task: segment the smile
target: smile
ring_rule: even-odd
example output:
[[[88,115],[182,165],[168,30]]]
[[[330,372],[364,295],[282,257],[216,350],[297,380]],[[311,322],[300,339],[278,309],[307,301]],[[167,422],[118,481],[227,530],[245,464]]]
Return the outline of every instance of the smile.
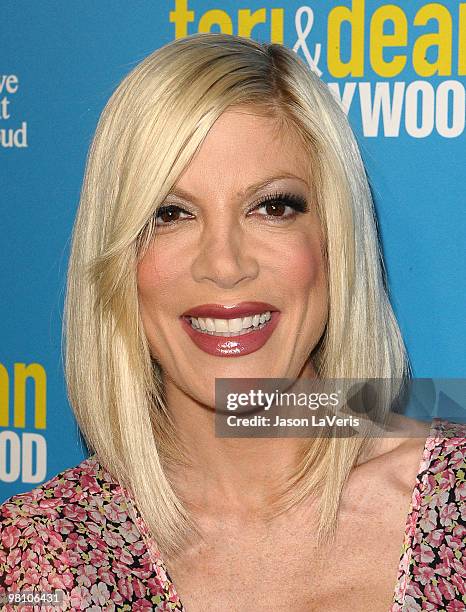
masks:
[[[190,317],[190,322],[193,328],[198,331],[205,334],[226,337],[242,335],[247,334],[262,329],[271,320],[271,315],[270,310],[266,312],[252,316],[231,319],[203,318]]]
[[[182,326],[196,346],[204,352],[215,356],[230,357],[247,355],[260,349],[269,339],[278,323],[280,312],[272,305],[260,302],[242,302],[242,303],[230,306],[211,304],[199,306],[186,312],[180,317]]]

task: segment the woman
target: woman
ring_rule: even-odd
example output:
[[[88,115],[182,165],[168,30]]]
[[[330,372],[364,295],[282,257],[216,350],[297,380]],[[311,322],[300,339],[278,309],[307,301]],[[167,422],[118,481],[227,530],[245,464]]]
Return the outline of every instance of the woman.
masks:
[[[311,610],[370,610],[464,609],[464,527],[460,524],[464,491],[460,469],[465,456],[465,427],[439,420],[428,426],[403,418],[404,437],[235,438],[216,438],[214,428],[216,378],[277,378],[293,380],[376,378],[402,379],[408,372],[404,346],[385,291],[370,193],[358,149],[344,115],[324,84],[287,49],[231,36],[202,34],[175,41],[149,56],[120,84],[102,114],[89,156],[71,253],[66,308],[66,370],[70,400],[94,456],[30,493],[11,498],[2,506],[4,591],[62,591],[62,609]]]

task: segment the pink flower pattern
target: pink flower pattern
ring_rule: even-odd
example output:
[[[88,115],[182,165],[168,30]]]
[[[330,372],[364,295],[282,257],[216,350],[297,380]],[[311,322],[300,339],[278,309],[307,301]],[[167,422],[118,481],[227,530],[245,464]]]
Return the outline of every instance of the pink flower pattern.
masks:
[[[412,497],[401,554],[394,599],[390,612],[413,612],[417,610],[430,610],[447,612],[466,611],[466,596],[464,586],[466,575],[466,529],[464,524],[465,502],[462,493],[465,488],[466,476],[466,425],[434,418],[429,436],[426,442]]]
[[[131,496],[101,466],[93,455],[76,467],[66,470],[33,491],[13,496],[0,506],[0,608],[8,612],[19,610],[17,606],[1,604],[1,597],[9,592],[26,591],[50,593],[54,588],[63,591],[63,603],[57,606],[31,605],[20,606],[23,612],[69,610],[122,611],[137,610],[161,610],[168,612],[184,609],[178,597],[174,593],[171,580],[143,521]]]
[[[12,591],[50,592],[53,588],[63,590],[63,603],[59,606],[21,606],[24,612],[48,610],[102,610],[118,612],[129,610],[184,611],[183,606],[161,556],[129,492],[116,482],[93,455],[76,467],[66,470],[31,492],[14,496],[0,506],[0,596]],[[466,528],[464,523],[466,482],[466,426],[435,418],[425,446],[408,514],[393,600],[389,612],[411,612],[422,610],[454,612],[466,610]],[[1,609],[10,612],[18,608],[7,604]]]

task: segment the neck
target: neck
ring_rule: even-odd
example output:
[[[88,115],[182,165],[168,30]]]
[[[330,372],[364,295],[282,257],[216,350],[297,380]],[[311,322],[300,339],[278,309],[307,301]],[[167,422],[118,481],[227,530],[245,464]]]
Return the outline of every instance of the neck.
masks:
[[[169,474],[177,493],[186,504],[205,513],[223,513],[219,516],[229,515],[260,514],[285,490],[291,478],[295,473],[309,441],[304,438],[224,438],[215,436],[215,410],[199,403],[174,385],[172,381],[166,379],[165,383],[167,404],[173,419],[179,441],[186,454],[187,464],[171,467]]]

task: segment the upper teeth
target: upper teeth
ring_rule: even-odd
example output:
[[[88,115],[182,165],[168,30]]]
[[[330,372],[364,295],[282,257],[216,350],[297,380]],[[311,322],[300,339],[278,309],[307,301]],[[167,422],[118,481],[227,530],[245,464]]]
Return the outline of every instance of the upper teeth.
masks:
[[[237,333],[250,328],[256,328],[270,320],[271,316],[270,310],[267,312],[241,318],[229,319],[225,319],[194,317],[190,317],[191,325],[196,329],[213,333],[230,333],[235,332]]]

